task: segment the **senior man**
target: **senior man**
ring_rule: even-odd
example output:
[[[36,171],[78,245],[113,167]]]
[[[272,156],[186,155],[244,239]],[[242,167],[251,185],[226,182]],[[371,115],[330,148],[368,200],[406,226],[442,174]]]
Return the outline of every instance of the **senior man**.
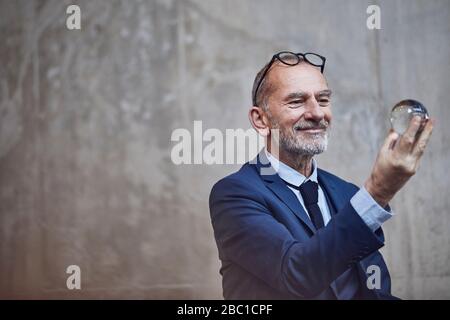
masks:
[[[314,53],[279,52],[258,72],[253,85],[253,105],[249,111],[250,122],[257,132],[266,137],[266,147],[259,154],[256,160],[246,164],[237,172],[215,183],[210,195],[210,213],[221,264],[224,299],[392,299],[389,273],[379,249],[385,244],[381,225],[393,215],[388,203],[415,172],[433,129],[433,120],[425,121],[415,116],[403,136],[390,130],[379,152],[371,173],[361,188],[319,168],[314,156],[326,151],[330,126],[332,122],[331,91],[324,76],[325,57]]]

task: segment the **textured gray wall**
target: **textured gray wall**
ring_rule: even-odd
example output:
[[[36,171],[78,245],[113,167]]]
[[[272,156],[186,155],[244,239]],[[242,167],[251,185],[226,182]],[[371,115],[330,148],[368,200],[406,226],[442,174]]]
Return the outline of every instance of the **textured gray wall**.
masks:
[[[0,0],[0,298],[221,298],[218,256],[210,224],[207,201],[210,188],[219,178],[237,169],[239,165],[173,165],[170,159],[172,130],[181,127],[192,129],[194,120],[203,120],[203,128],[249,128],[247,117],[251,85],[255,73],[275,51],[283,49],[316,51],[327,57],[326,75],[334,92],[334,124],[329,150],[318,158],[320,166],[361,185],[369,173],[377,151],[388,128],[388,112],[396,101],[408,97],[422,101],[437,120],[435,131],[418,173],[392,202],[396,217],[385,225],[387,241],[383,251],[393,276],[393,292],[403,298],[450,298],[450,181],[448,170],[450,155],[449,57],[450,5],[449,0],[433,1],[217,1],[16,1]],[[70,31],[65,28],[66,8],[70,2],[80,5],[82,13],[82,31]],[[82,272],[82,290],[67,291],[65,268],[72,264],[80,265]],[[366,7],[374,3],[381,6],[381,31],[366,29]]]

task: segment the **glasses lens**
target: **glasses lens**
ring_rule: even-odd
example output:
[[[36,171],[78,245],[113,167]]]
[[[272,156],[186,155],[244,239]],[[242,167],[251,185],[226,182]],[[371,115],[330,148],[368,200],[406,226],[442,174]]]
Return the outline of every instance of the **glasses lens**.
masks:
[[[293,66],[294,65],[298,64],[300,60],[299,56],[291,52],[283,52],[278,55],[279,60],[285,64]]]
[[[323,65],[323,61],[321,57],[313,53],[308,53],[306,54],[305,55],[305,59],[310,63],[313,65],[317,66],[321,66]]]

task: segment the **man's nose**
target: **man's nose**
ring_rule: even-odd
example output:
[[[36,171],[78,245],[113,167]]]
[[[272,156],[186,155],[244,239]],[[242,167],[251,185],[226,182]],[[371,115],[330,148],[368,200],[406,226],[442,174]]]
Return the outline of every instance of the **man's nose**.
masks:
[[[307,105],[306,108],[304,116],[306,120],[307,119],[317,121],[321,121],[324,117],[324,113],[322,109],[315,98],[312,98]]]

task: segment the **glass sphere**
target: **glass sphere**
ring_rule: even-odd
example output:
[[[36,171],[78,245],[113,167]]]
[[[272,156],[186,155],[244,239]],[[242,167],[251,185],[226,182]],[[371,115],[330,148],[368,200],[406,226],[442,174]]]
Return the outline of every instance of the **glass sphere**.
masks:
[[[416,115],[422,116],[422,119],[428,119],[429,117],[428,113],[426,109],[423,104],[415,100],[407,99],[408,100],[403,100],[396,104],[391,111],[390,120],[392,127],[397,133],[402,134],[406,131],[412,118]]]

